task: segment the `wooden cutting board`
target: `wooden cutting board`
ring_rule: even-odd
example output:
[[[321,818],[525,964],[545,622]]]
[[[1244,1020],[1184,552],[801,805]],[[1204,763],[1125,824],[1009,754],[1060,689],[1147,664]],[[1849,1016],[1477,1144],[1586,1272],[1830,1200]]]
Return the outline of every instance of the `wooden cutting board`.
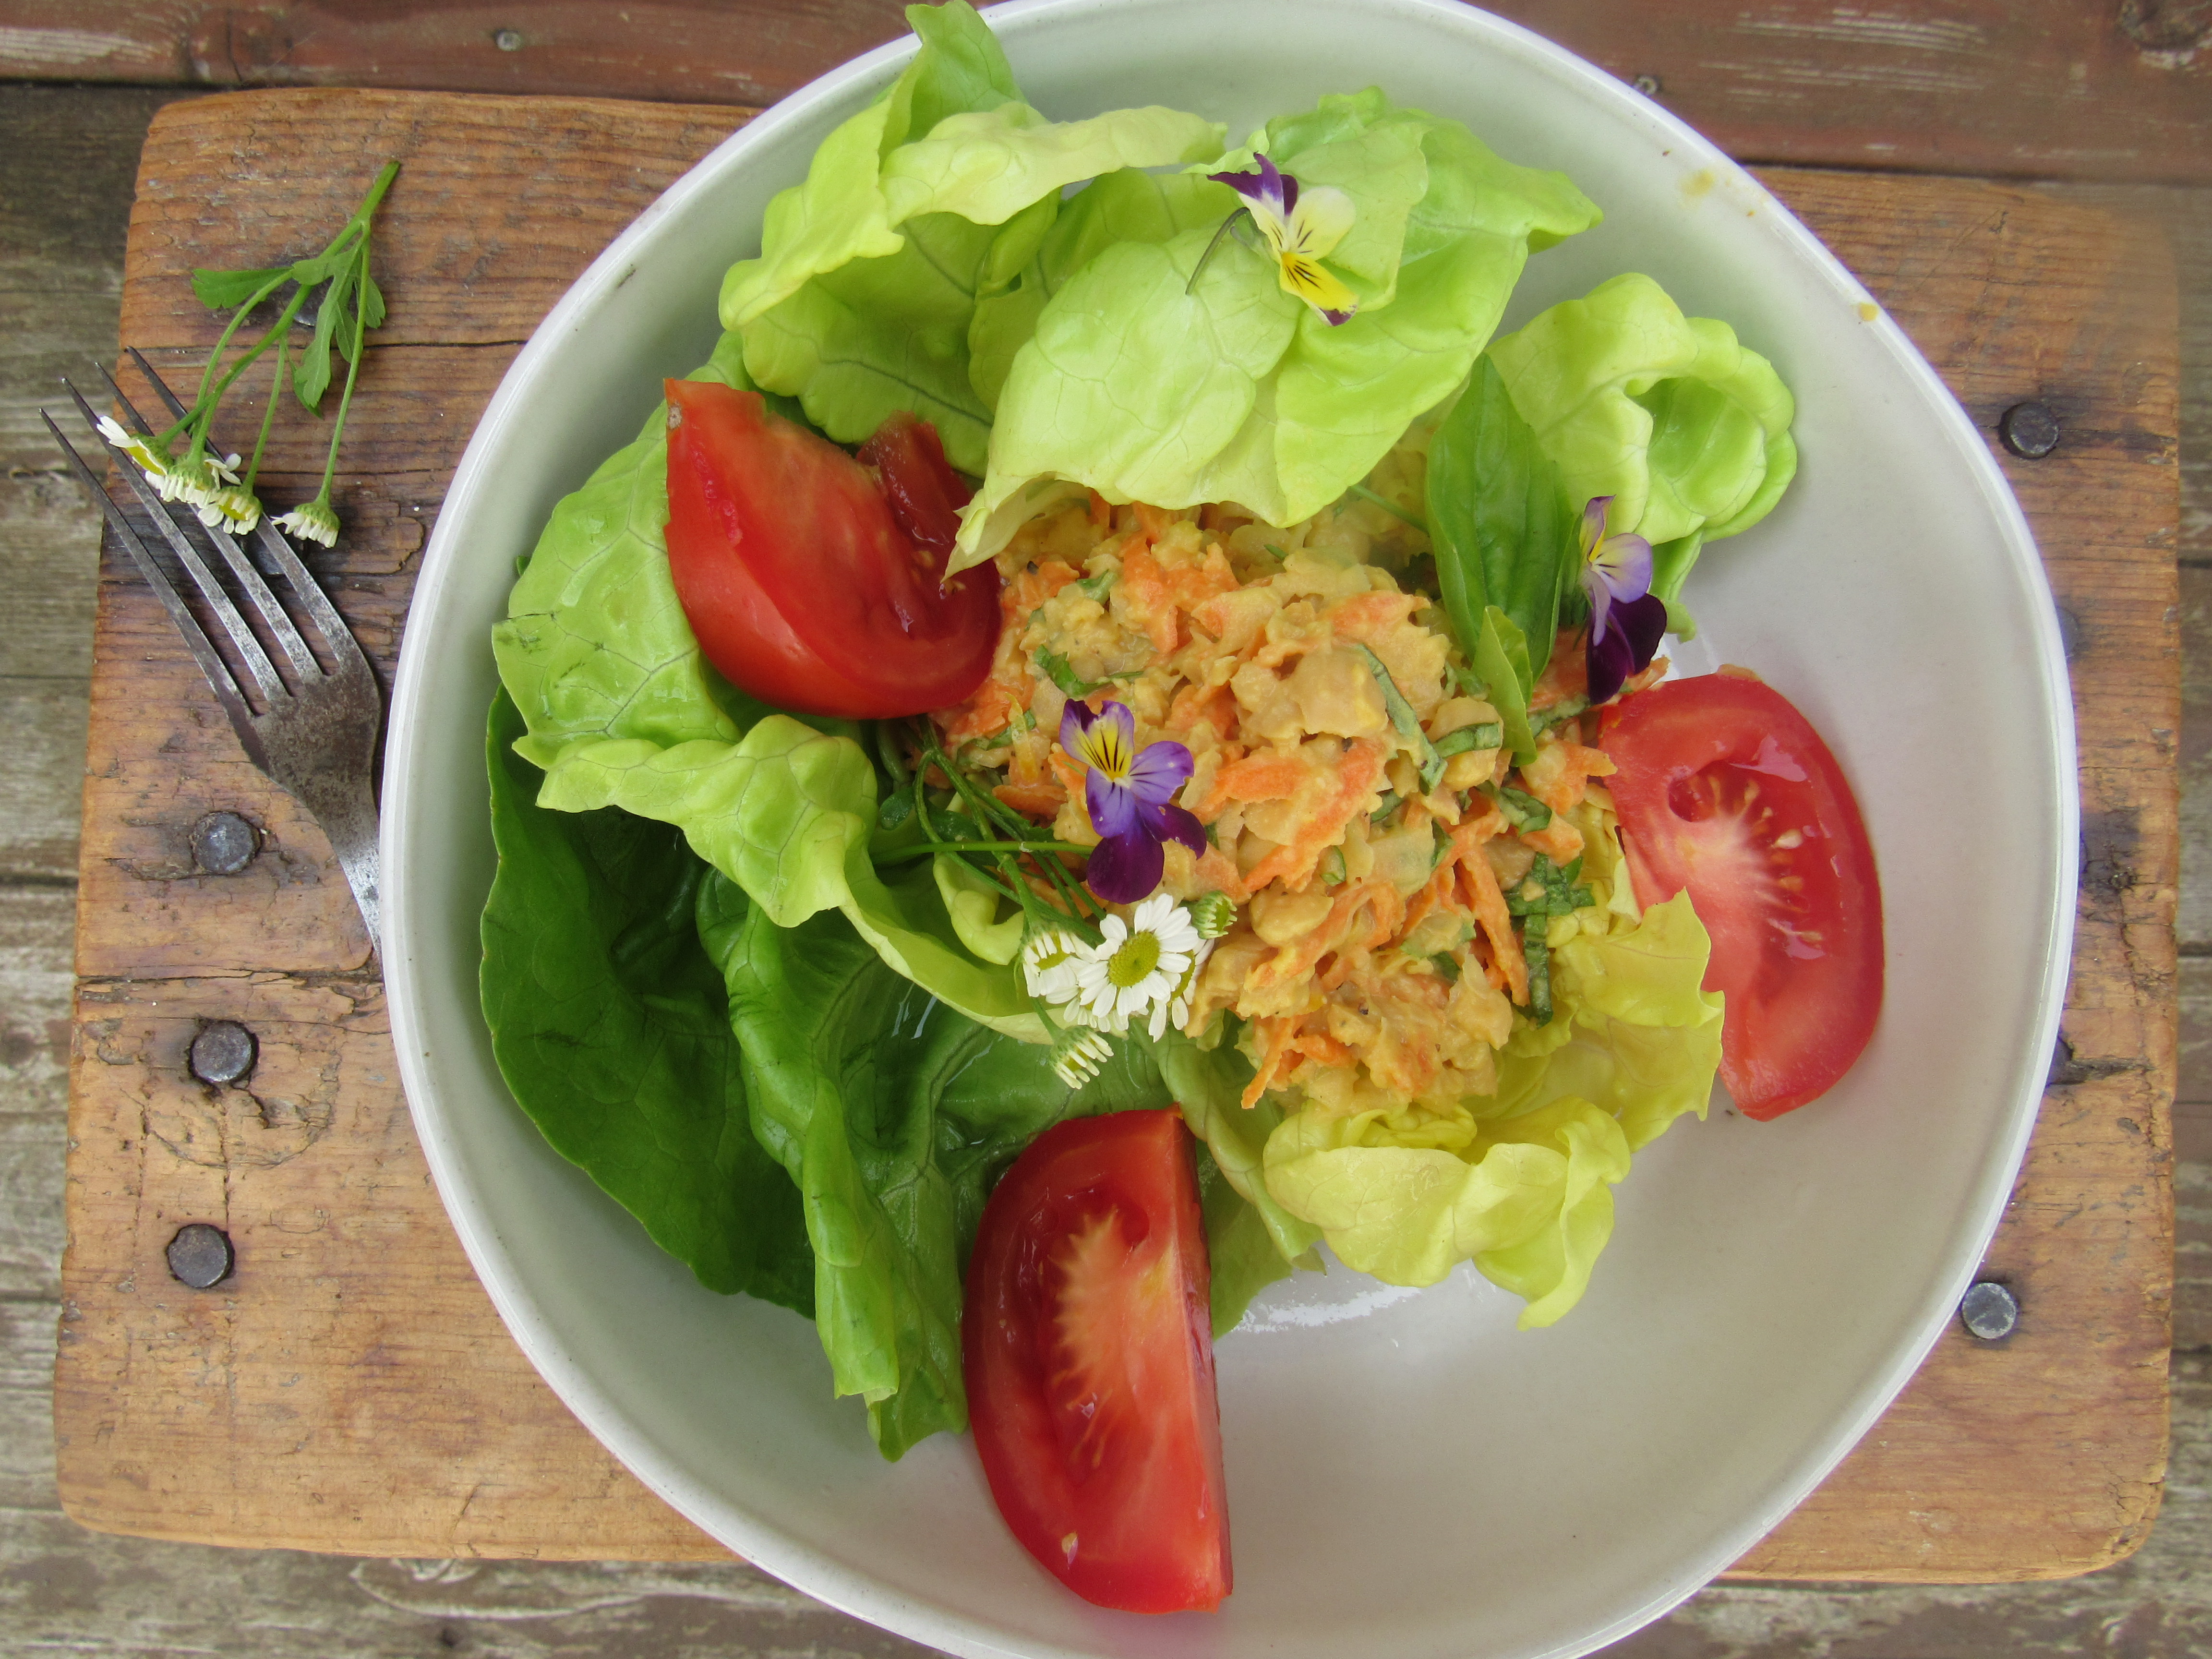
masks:
[[[252,769],[155,601],[111,550],[100,590],[84,811],[62,1334],[54,1402],[62,1501],[87,1526],[144,1535],[382,1555],[681,1559],[722,1553],[632,1480],[568,1413],[508,1339],[465,1260],[429,1182],[398,1083],[377,967],[327,844],[299,809]],[[2013,404],[2039,398],[2063,421],[2064,441],[2045,460],[2002,459],[2039,534],[2068,630],[2081,734],[2083,876],[2072,986],[2038,1133],[1986,1271],[2013,1286],[2025,1311],[2015,1335],[1986,1346],[1952,1327],[1901,1399],[1826,1484],[1737,1567],[1746,1577],[1972,1582],[2063,1575],[2111,1564],[2142,1541],[2164,1472],[2172,1213],[2167,1168],[2175,1033],[2177,331],[2174,276],[2154,232],[2030,191],[1960,179],[1778,170],[1765,180],[1831,244],[1919,343],[1984,432]],[[477,416],[522,340],[592,254],[745,114],[725,108],[320,90],[240,94],[169,106],[151,129],[131,222],[121,337],[179,374],[204,362],[217,328],[189,292],[191,267],[258,265],[318,248],[388,156],[405,164],[378,222],[377,270],[392,303],[353,407],[337,498],[348,534],[314,565],[388,676],[427,531]],[[286,504],[312,494],[327,428],[289,405],[279,416],[265,493]],[[203,1086],[185,1064],[195,1033],[217,1018],[250,1028],[259,1060],[240,1087]],[[194,1220],[229,1232],[237,1272],[212,1291],[187,1290],[164,1266],[169,1239]],[[194,865],[191,826],[225,810],[259,827],[262,850],[241,873],[213,876]]]

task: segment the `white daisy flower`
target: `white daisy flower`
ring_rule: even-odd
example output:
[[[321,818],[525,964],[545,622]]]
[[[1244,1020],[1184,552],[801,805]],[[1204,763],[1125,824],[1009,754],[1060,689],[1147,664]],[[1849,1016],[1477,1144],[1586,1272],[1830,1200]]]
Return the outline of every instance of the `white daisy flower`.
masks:
[[[334,547],[340,527],[338,518],[327,501],[319,497],[275,519],[276,527],[299,538],[316,542],[325,547]]]
[[[210,499],[196,508],[201,523],[211,528],[221,527],[243,534],[254,529],[264,511],[257,498],[241,485],[231,483],[218,492]]]
[[[1054,1006],[1069,1000],[1076,993],[1078,964],[1091,948],[1066,929],[1050,929],[1035,934],[1025,943],[1020,954],[1028,994]]]
[[[1127,1031],[1133,1019],[1147,1018],[1149,1033],[1155,1040],[1164,1033],[1176,997],[1200,951],[1201,942],[1188,911],[1169,895],[1158,894],[1139,904],[1127,923],[1109,915],[1102,924],[1103,943],[1077,966],[1079,1004],[1092,1025],[1118,1034]]]
[[[96,426],[102,439],[139,467],[150,482],[154,483],[167,500],[170,498],[169,490],[163,486],[170,473],[169,459],[154,449],[148,437],[131,433],[111,416],[99,416]]]
[[[1056,1048],[1051,1064],[1055,1073],[1069,1089],[1079,1089],[1097,1076],[1101,1066],[1112,1056],[1112,1045],[1097,1030],[1083,1030],[1068,1033]]]
[[[175,464],[155,483],[165,500],[179,501],[200,511],[201,521],[211,525],[223,521],[221,514],[210,520],[204,509],[213,508],[222,497],[227,488],[238,486],[240,481],[235,469],[240,458],[234,454],[226,459],[205,454],[197,461]]]

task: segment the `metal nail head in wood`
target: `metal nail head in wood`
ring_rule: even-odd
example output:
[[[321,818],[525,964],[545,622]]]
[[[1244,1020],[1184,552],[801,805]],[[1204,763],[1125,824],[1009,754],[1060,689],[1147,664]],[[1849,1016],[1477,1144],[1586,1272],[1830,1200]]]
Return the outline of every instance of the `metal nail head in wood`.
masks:
[[[204,815],[191,828],[190,839],[195,863],[203,872],[224,876],[238,874],[248,866],[259,851],[260,835],[251,822],[234,811],[219,811]]]
[[[191,1223],[179,1229],[166,1249],[167,1260],[172,1276],[191,1288],[203,1290],[213,1287],[232,1274],[235,1263],[234,1250],[226,1233],[206,1223]]]
[[[236,1085],[252,1072],[258,1055],[258,1042],[251,1031],[234,1021],[216,1021],[207,1024],[194,1037],[188,1051],[188,1065],[192,1074],[204,1083],[215,1085]]]
[[[1960,1304],[1960,1318],[1969,1334],[1980,1340],[1993,1342],[2009,1335],[2016,1328],[2020,1312],[2019,1302],[2008,1287],[1995,1280],[1982,1280],[1972,1285]]]
[[[1998,434],[2008,451],[2024,459],[2041,459],[2051,453],[2060,442],[2063,429],[2057,416],[2044,403],[2030,400],[2012,406],[1999,418]]]
[[[525,43],[523,35],[520,31],[510,27],[503,27],[495,31],[492,38],[495,47],[501,52],[515,52],[520,50]]]

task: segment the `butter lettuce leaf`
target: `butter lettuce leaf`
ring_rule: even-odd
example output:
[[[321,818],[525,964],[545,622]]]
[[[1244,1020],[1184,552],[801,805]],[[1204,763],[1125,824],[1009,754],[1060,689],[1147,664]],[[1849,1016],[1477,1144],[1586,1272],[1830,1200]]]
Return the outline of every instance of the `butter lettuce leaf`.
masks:
[[[1206,1049],[1181,1033],[1168,1032],[1154,1045],[1158,1068],[1195,1135],[1207,1146],[1222,1180],[1253,1207],[1276,1253],[1286,1267],[1318,1267],[1318,1258],[1310,1253],[1320,1237],[1319,1228],[1279,1203],[1264,1182],[1261,1162],[1269,1137],[1282,1121],[1281,1109],[1268,1097],[1246,1109],[1240,1101],[1254,1074],[1253,1066],[1229,1036]]]
[[[498,870],[483,918],[482,1001],[495,1059],[514,1098],[554,1146],[637,1218],[657,1245],[688,1265],[709,1290],[748,1292],[811,1316],[815,1271],[796,1186],[755,1139],[722,974],[700,945],[694,908],[709,870],[672,830],[618,811],[558,814],[536,805],[538,773],[513,750],[523,723],[503,692],[490,712],[487,750]]]
[[[981,962],[963,946],[927,859],[905,862],[880,875],[870,855],[878,798],[877,775],[864,750],[848,736],[824,733],[780,713],[757,720],[737,743],[703,739],[665,747],[638,738],[575,743],[564,749],[545,779],[540,802],[555,811],[581,811],[611,806],[679,828],[695,852],[744,890],[772,925],[793,928],[824,911],[837,909],[890,966],[973,1019],[1025,1041],[1041,1043],[1047,1038],[1014,966]]]
[[[1462,1260],[1525,1300],[1522,1328],[1552,1324],[1579,1300],[1613,1227],[1612,1187],[1628,1175],[1632,1156],[1686,1111],[1704,1114],[1718,1066],[1723,997],[1700,988],[1711,944],[1685,893],[1632,921],[1605,906],[1553,921],[1553,999],[1559,1013],[1540,1042],[1515,1043],[1500,1059],[1498,1093],[1446,1109],[1336,1113],[1309,1102],[1287,1115],[1267,1139],[1262,1165],[1267,1190],[1283,1209],[1316,1227],[1344,1263],[1395,1284],[1432,1285]]]
[[[1654,590],[1678,611],[1682,584],[1704,544],[1747,529],[1770,512],[1795,474],[1794,399],[1768,360],[1741,344],[1731,327],[1715,319],[1687,318],[1652,278],[1632,272],[1613,278],[1582,298],[1557,304],[1488,349],[1515,405],[1559,468],[1573,505],[1609,494],[1608,530],[1644,535],[1656,547]]]
[[[922,46],[891,89],[838,128],[817,151],[805,182],[777,195],[765,216],[762,255],[731,268],[719,304],[724,325],[742,334],[748,370],[761,386],[798,397],[812,422],[840,443],[864,442],[891,412],[907,410],[934,423],[954,465],[981,471],[991,422],[990,401],[976,395],[969,370],[969,337],[977,301],[1018,270],[1051,220],[1065,185],[1116,170],[1204,161],[1220,154],[1223,128],[1195,116],[1160,107],[1115,111],[1082,121],[1054,124],[1024,102],[991,32],[964,0],[907,9]]]
[[[519,751],[541,769],[552,767],[564,746],[582,738],[633,738],[665,745],[704,739],[734,741],[767,707],[729,684],[705,661],[677,596],[666,556],[665,405],[648,418],[638,438],[601,465],[583,486],[558,502],[510,594],[507,617],[494,628],[493,646],[501,679],[529,728]],[[750,389],[736,336],[725,336],[709,362],[689,377]]]
[[[703,658],[675,592],[664,544],[666,507],[665,416],[656,413],[636,441],[609,459],[582,489],[560,502],[510,596],[508,617],[494,629],[494,650],[503,683],[527,725],[515,751],[545,774],[538,803],[551,811],[588,812],[613,806],[681,830],[693,852],[744,887],[783,926],[827,908],[841,908],[896,969],[980,1020],[1035,1042],[1045,1038],[1013,968],[977,961],[963,946],[926,860],[898,866],[879,878],[869,857],[878,781],[854,722],[780,714],[726,682]],[[750,386],[736,336],[729,334],[696,378]]]
[[[1015,356],[1033,335],[1043,308],[1073,276],[1104,249],[1118,242],[1165,243],[1182,232],[1204,228],[1209,235],[1231,206],[1229,191],[1200,176],[1186,173],[1160,175],[1123,168],[1099,177],[1065,202],[1038,228],[1023,227],[995,243],[985,286],[976,302],[969,337],[970,383],[987,406],[995,410]]]
[[[1189,226],[1182,211],[1161,216],[1158,240],[1121,240],[1099,249],[1039,307],[1033,336],[1014,353],[1000,394],[985,483],[963,519],[956,568],[992,554],[1060,483],[1091,488],[1109,500],[1176,507],[1232,501],[1278,526],[1310,515],[1366,475],[1417,416],[1459,386],[1492,333],[1531,248],[1589,227],[1599,213],[1564,177],[1507,164],[1457,124],[1395,106],[1372,88],[1271,123],[1261,140],[1276,165],[1307,183],[1339,187],[1355,204],[1353,226],[1328,262],[1362,298],[1358,315],[1334,328],[1280,288],[1277,262],[1227,239],[1193,281],[1215,229],[1239,204],[1225,185],[1182,198],[1177,207],[1204,209],[1206,222]],[[1221,158],[1222,170],[1249,160],[1248,150]]]

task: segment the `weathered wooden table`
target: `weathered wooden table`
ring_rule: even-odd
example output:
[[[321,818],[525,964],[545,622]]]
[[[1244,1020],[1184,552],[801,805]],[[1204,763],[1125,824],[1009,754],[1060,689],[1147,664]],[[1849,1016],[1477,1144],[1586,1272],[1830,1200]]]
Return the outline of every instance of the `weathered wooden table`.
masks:
[[[374,963],[326,844],[295,806],[252,769],[152,599],[112,559],[101,580],[81,877],[64,1318],[54,1406],[64,1504],[88,1526],[158,1536],[393,1555],[690,1559],[720,1553],[634,1482],[562,1409],[500,1328],[432,1194],[397,1085]],[[2074,984],[2039,1134],[1989,1266],[2033,1310],[2018,1335],[1992,1347],[1952,1331],[1882,1424],[1812,1499],[1738,1567],[1750,1577],[1976,1581],[2069,1574],[2113,1561],[2144,1536],[2163,1469],[2171,1213],[2166,1176],[2173,1048],[2175,341],[2172,280],[2160,246],[2100,212],[1995,184],[1782,169],[1762,175],[1846,260],[1921,344],[1984,430],[2014,404],[2039,398],[2064,418],[2068,442],[2045,461],[2004,459],[2041,540],[2072,642],[2087,836]],[[186,285],[191,266],[254,264],[318,244],[387,155],[407,163],[380,222],[380,273],[393,307],[354,408],[339,501],[349,534],[318,567],[369,650],[389,670],[424,532],[478,410],[535,321],[606,239],[739,118],[728,108],[301,91],[207,100],[165,110],[147,143],[132,224],[121,336],[169,368],[202,361],[216,331]],[[162,1249],[187,1221],[221,1224],[237,1243],[238,1273],[212,1292],[191,1292],[167,1274]],[[184,1061],[192,1036],[217,1018],[253,1030],[260,1060],[240,1087],[202,1085]],[[260,853],[239,875],[210,875],[193,862],[192,825],[225,810],[258,826]],[[267,482],[277,500],[311,494],[322,430],[282,415]]]

